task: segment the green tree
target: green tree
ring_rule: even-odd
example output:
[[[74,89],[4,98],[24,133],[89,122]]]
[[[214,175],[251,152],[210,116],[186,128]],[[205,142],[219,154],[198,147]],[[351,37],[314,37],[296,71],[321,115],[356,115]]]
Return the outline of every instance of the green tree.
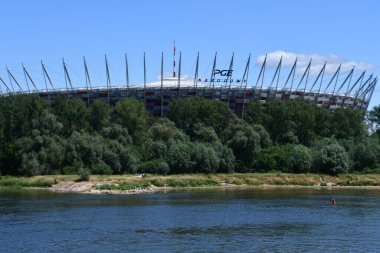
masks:
[[[362,171],[367,169],[371,170],[377,168],[380,164],[380,149],[379,140],[377,136],[373,136],[365,138],[355,145],[353,149],[352,155],[354,166],[354,170],[358,171]]]
[[[220,143],[220,140],[213,127],[210,127],[206,126],[202,123],[196,123],[198,124],[194,124],[193,131],[193,137],[192,139],[200,142],[213,143],[211,144]]]
[[[145,137],[146,133],[148,129],[148,124],[149,116],[145,109],[143,105],[140,101],[132,99],[127,99],[117,103],[115,108],[121,120],[122,126],[127,128],[133,139],[135,141],[138,143],[142,142]]]
[[[70,135],[74,131],[79,131],[83,129],[87,128],[88,124],[89,111],[82,99],[67,99],[63,97],[57,97],[54,101],[54,105],[53,109],[56,116],[57,115],[60,122],[63,124],[66,135]]]
[[[260,102],[254,100],[250,100],[247,104],[246,107],[244,119],[247,122],[251,124],[254,124],[263,125],[265,121],[266,123],[266,115],[264,112],[263,107],[260,103]]]
[[[167,117],[175,123],[177,127],[184,130],[188,134],[192,137],[193,135],[193,129],[194,125],[198,123],[202,123],[206,126],[211,127],[215,130],[217,134],[220,134],[226,126],[232,123],[237,118],[232,111],[231,111],[226,103],[219,101],[202,99],[198,97],[188,98],[190,99],[179,100],[175,100],[170,103],[168,109]]]
[[[2,175],[18,175],[19,173],[18,171],[20,162],[19,151],[17,146],[13,140],[5,141],[4,139],[0,144],[0,170]]]
[[[283,144],[291,143],[292,144],[300,143],[306,145],[310,145],[314,139],[315,135],[316,121],[316,107],[303,99],[297,99],[288,101],[276,100],[269,102],[264,111],[266,115],[264,125],[269,132],[274,143]]]
[[[373,124],[374,131],[379,134],[380,132],[380,105],[376,106],[375,106],[368,112],[367,117],[369,121],[369,122]]]
[[[235,157],[231,148],[220,143],[218,144],[214,144],[215,151],[216,151],[219,158],[219,168],[217,172],[224,173],[233,173],[235,170]]]
[[[208,144],[200,143],[193,143],[191,146],[191,159],[194,163],[193,167],[193,171],[196,172],[212,173],[216,172],[219,167],[220,160],[217,153],[214,149],[213,147]]]
[[[94,131],[98,131],[98,132],[104,128],[110,126],[111,122],[111,115],[112,111],[109,105],[101,101],[94,101],[96,102],[92,103],[89,109],[89,121],[90,125]]]
[[[281,146],[277,145],[273,147],[262,151],[255,162],[254,166],[256,171],[266,172],[270,171],[279,170],[283,172],[291,172],[290,164],[291,160],[291,150],[289,145]]]
[[[166,155],[166,160],[170,168],[170,171],[174,173],[188,173],[192,172],[193,164],[191,160],[191,151],[192,151],[190,146],[187,142],[177,141],[173,141],[169,147],[168,151]]]
[[[106,139],[115,140],[122,144],[122,145],[127,146],[131,145],[133,141],[132,142],[132,137],[130,136],[127,128],[123,128],[123,127],[117,124],[112,124],[108,127],[104,127],[100,132],[100,136],[101,135]]]
[[[366,135],[366,128],[363,122],[364,116],[362,112],[358,110],[356,110],[349,108],[345,108],[343,109],[337,109],[334,113],[332,120],[332,127],[334,131],[335,137],[338,139],[346,139],[351,137],[356,140],[360,140],[362,138]]]
[[[314,132],[316,136],[324,137],[328,137],[332,136],[332,115],[328,110],[321,108],[315,108],[315,121],[316,123],[314,127]]]
[[[283,143],[282,139],[284,135],[292,131],[294,127],[292,120],[292,113],[290,107],[286,104],[290,102],[278,100],[275,100],[268,103],[265,109],[265,114],[267,115],[265,125],[264,125],[270,134],[272,139],[274,143]]]
[[[260,144],[261,138],[259,134],[255,132],[253,127],[246,123],[242,122],[236,125],[231,125],[227,128],[223,134],[224,141],[232,150],[236,159],[237,165],[237,170],[241,172],[246,172],[251,170],[253,163],[255,159],[259,154],[261,150],[261,146]]]
[[[263,126],[259,125],[253,125],[253,130],[259,134],[260,138],[260,144],[263,149],[272,147],[272,141],[269,134],[265,129]]]
[[[309,148],[306,147],[302,145],[291,145],[290,148],[291,158],[290,156],[289,165],[290,171],[294,173],[307,173],[311,171],[312,162],[313,162],[312,154]]]
[[[314,144],[312,148],[313,156],[313,163],[314,171],[319,172],[335,175],[342,173],[347,173],[349,168],[349,157],[345,150],[339,143],[332,139],[326,138],[318,141]]]
[[[1,125],[3,129],[3,136],[6,138],[13,138],[13,139],[24,136],[29,135],[34,128],[33,125],[33,120],[39,119],[41,115],[44,110],[48,109],[48,106],[45,101],[41,99],[38,95],[34,94],[30,95],[18,95],[3,97],[5,96],[0,97],[0,111],[4,120]]]
[[[138,167],[138,172],[141,173],[146,173],[159,174],[166,175],[170,173],[170,169],[169,166],[166,161],[158,159],[159,160],[154,160],[141,163]]]

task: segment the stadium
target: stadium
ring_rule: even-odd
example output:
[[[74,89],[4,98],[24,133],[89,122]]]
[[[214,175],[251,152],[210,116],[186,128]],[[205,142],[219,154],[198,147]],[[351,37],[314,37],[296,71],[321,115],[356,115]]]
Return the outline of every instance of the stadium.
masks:
[[[45,65],[41,62],[44,88],[40,90],[26,67],[22,64],[22,70],[25,80],[26,87],[20,83],[13,73],[7,68],[8,80],[0,76],[1,96],[10,96],[16,94],[37,94],[46,100],[51,105],[57,96],[64,96],[70,98],[79,98],[89,105],[97,99],[112,105],[127,98],[139,99],[143,102],[147,111],[156,116],[165,116],[170,101],[176,99],[184,99],[195,96],[207,99],[225,101],[238,116],[243,117],[247,102],[251,100],[259,101],[263,106],[271,100],[288,100],[295,99],[300,97],[309,101],[319,107],[333,111],[338,108],[348,108],[359,109],[366,112],[378,79],[372,75],[366,75],[366,71],[356,73],[354,65],[349,71],[342,71],[341,66],[337,66],[336,70],[327,74],[325,62],[315,74],[311,74],[312,58],[305,68],[297,68],[297,57],[291,67],[286,68],[282,67],[282,57],[271,70],[267,64],[267,55],[260,64],[256,64],[257,72],[254,76],[250,70],[251,62],[251,55],[248,56],[241,69],[234,69],[234,53],[225,68],[217,67],[217,53],[213,58],[208,75],[200,75],[199,65],[200,59],[198,54],[195,59],[193,77],[181,76],[182,55],[179,53],[178,66],[176,66],[176,51],[174,46],[173,55],[173,71],[171,77],[164,77],[164,58],[162,52],[159,80],[155,82],[147,82],[147,76],[145,52],[143,58],[143,84],[131,84],[129,80],[128,56],[125,54],[125,85],[111,86],[110,70],[106,55],[105,62],[106,84],[102,86],[92,86],[87,60],[83,58],[84,67],[83,71],[85,78],[82,87],[74,87],[66,64],[63,60],[64,88],[55,88]],[[236,74],[240,71],[240,75]]]

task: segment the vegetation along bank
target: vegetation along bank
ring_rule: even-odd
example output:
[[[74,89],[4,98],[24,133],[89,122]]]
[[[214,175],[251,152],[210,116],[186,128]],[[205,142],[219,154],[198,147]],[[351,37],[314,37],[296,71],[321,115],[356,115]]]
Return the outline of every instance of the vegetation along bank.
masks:
[[[316,107],[301,99],[288,101],[271,101],[264,107],[254,101],[249,102],[243,119],[237,117],[228,107],[226,103],[195,98],[175,100],[170,103],[167,118],[154,118],[147,113],[142,102],[128,99],[111,106],[98,101],[88,106],[81,100],[59,97],[51,107],[37,95],[15,95],[0,98],[0,167],[1,181],[13,178],[6,176],[79,175],[82,180],[88,180],[90,175],[116,175],[148,173],[166,175],[200,173],[211,174],[224,172],[226,178],[231,173],[261,173],[265,172],[286,173],[315,173],[329,175],[340,175],[348,173],[378,173],[380,169],[380,106],[374,107],[366,116],[360,110],[346,109],[337,109],[334,113]],[[219,184],[224,180],[215,180]]]

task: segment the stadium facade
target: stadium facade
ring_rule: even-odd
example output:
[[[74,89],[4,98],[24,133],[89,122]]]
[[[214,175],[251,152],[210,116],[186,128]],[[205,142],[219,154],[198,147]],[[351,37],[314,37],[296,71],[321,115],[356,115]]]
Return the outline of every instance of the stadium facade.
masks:
[[[195,96],[207,99],[225,101],[238,116],[243,116],[248,101],[255,100],[264,105],[272,100],[288,100],[302,98],[309,101],[319,107],[333,111],[338,108],[352,108],[366,111],[377,83],[377,78],[372,75],[366,75],[365,71],[354,77],[354,67],[349,71],[342,73],[340,65],[331,76],[325,76],[326,68],[326,63],[322,66],[317,75],[310,75],[311,61],[300,75],[297,71],[297,58],[289,70],[280,77],[282,66],[282,57],[269,77],[269,82],[264,78],[267,68],[267,56],[262,63],[258,75],[250,79],[251,54],[247,59],[241,71],[242,75],[237,77],[233,66],[234,60],[233,54],[227,68],[217,68],[217,53],[212,62],[212,68],[208,78],[199,76],[199,52],[196,58],[194,76],[190,78],[182,78],[181,73],[182,58],[180,53],[177,67],[175,60],[175,49],[174,47],[173,68],[173,75],[169,78],[164,78],[164,62],[162,53],[160,78],[159,82],[147,83],[146,63],[144,53],[144,82],[140,85],[131,85],[129,81],[128,57],[125,55],[125,68],[126,84],[122,86],[111,86],[109,66],[105,56],[106,80],[105,87],[93,87],[85,57],[84,64],[85,83],[82,88],[73,87],[67,66],[63,60],[63,69],[66,89],[55,89],[44,64],[41,64],[45,89],[39,89],[26,68],[22,65],[22,69],[25,79],[27,90],[23,89],[20,83],[7,67],[7,72],[9,79],[7,83],[4,78],[0,77],[1,90],[7,90],[0,95],[7,96],[15,94],[37,94],[52,104],[56,96],[64,96],[70,98],[79,98],[89,104],[97,100],[113,105],[119,101],[129,98],[141,100],[149,112],[156,116],[165,116],[170,101],[177,99],[184,99]],[[18,90],[13,89],[17,86]]]

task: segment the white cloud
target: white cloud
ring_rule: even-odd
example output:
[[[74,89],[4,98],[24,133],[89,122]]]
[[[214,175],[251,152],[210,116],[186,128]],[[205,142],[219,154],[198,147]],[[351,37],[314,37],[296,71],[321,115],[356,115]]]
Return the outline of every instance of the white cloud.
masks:
[[[272,67],[276,67],[279,62],[281,57],[283,58],[282,62],[282,66],[287,67],[292,67],[297,57],[297,67],[296,72],[298,75],[302,75],[306,69],[309,62],[311,58],[312,60],[310,74],[317,75],[320,71],[326,61],[326,66],[325,73],[330,74],[335,72],[341,63],[341,71],[343,72],[348,71],[355,67],[355,70],[361,71],[374,69],[376,67],[374,65],[361,62],[351,61],[342,58],[334,54],[330,55],[324,55],[312,54],[308,55],[278,50],[267,54],[267,66]],[[257,64],[261,65],[265,59],[265,55],[262,55],[257,58]]]

